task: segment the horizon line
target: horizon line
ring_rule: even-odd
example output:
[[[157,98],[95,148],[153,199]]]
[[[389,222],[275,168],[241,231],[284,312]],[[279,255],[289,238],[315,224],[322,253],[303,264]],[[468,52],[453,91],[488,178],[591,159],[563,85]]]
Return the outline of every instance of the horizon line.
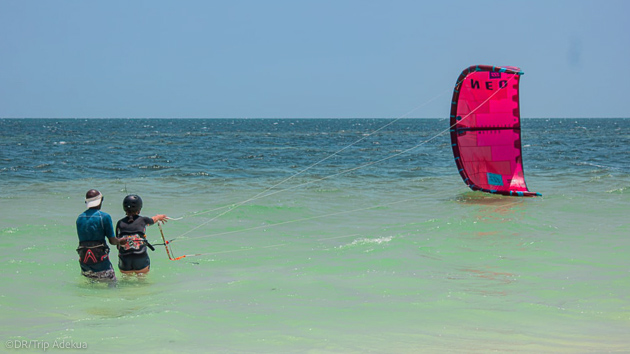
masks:
[[[0,117],[0,119],[448,119],[448,117]],[[630,117],[521,117],[521,119],[626,119],[630,118]]]

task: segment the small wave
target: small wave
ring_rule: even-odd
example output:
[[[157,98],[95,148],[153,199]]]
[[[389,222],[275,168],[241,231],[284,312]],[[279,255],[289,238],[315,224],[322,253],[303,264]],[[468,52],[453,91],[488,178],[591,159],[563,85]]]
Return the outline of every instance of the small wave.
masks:
[[[589,162],[578,162],[574,164],[577,166],[589,166],[596,167],[603,170],[620,170],[620,168],[602,165]]]
[[[368,245],[372,245],[374,244],[378,245],[390,242],[393,238],[393,236],[382,236],[384,237],[374,238],[363,238],[357,239],[353,241],[349,244],[342,246],[340,246],[340,248],[356,246]]]
[[[623,194],[627,193],[627,192],[630,188],[626,186],[624,187],[618,188],[606,191],[606,193],[610,193],[611,194],[616,193]]]
[[[206,172],[200,171],[201,172],[198,172],[184,173],[179,176],[186,177],[190,177],[207,176],[211,176],[210,174]]]
[[[99,166],[99,169],[107,171],[112,171],[116,172],[123,171],[127,171],[127,168],[123,167],[111,166]]]
[[[169,166],[155,165],[145,166],[147,165],[140,165],[142,166],[137,166],[138,168],[142,169],[157,170],[170,169],[173,168]]]
[[[591,182],[596,182],[603,179],[611,178],[614,177],[610,174],[605,174],[603,175],[591,177],[588,181]],[[602,170],[601,172],[603,172]]]
[[[7,228],[0,230],[1,235],[2,234],[13,234],[18,232],[19,230],[20,229],[13,227],[9,227],[11,228]]]
[[[246,155],[248,156],[244,156],[240,157],[240,159],[257,160],[264,160],[264,155]]]

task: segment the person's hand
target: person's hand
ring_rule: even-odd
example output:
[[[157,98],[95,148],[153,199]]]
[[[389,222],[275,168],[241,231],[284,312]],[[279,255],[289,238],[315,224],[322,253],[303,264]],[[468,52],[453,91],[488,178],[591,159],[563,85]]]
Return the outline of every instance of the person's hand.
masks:
[[[155,222],[159,222],[166,223],[168,219],[168,217],[164,214],[158,214],[153,217],[153,220],[154,218]]]
[[[116,239],[118,239],[118,244],[122,246],[126,245],[128,242],[127,236],[124,236]]]

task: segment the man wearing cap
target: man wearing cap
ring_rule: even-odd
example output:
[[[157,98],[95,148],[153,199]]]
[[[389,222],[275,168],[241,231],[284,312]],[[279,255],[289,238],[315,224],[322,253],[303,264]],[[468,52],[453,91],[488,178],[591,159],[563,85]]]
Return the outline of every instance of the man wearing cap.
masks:
[[[115,236],[111,216],[100,210],[102,205],[103,196],[97,189],[91,189],[86,194],[85,202],[88,209],[78,216],[76,223],[79,245],[77,249],[82,275],[92,279],[114,281],[116,280],[115,272],[109,259],[109,248],[106,242],[106,237],[111,245],[123,245],[127,243],[126,238],[118,239]]]

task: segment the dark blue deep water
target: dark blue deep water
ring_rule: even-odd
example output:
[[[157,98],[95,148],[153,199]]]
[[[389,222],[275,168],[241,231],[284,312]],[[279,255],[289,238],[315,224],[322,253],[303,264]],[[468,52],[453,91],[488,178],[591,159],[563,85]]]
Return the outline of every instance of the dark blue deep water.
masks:
[[[10,194],[9,184],[43,181],[60,181],[90,178],[121,179],[144,178],[205,179],[209,181],[248,178],[276,179],[284,177],[322,160],[391,122],[383,119],[100,119],[0,119],[0,175],[2,179],[2,195]],[[611,172],[628,174],[630,170],[630,119],[523,119],[524,162],[527,178],[560,170],[570,174],[579,174],[598,166]],[[385,158],[416,146],[426,140],[433,140],[397,157],[357,170],[352,174],[372,177],[409,178],[453,174],[453,166],[449,135],[445,133],[448,121],[433,119],[401,119],[320,164],[312,172],[321,175],[331,174]]]

